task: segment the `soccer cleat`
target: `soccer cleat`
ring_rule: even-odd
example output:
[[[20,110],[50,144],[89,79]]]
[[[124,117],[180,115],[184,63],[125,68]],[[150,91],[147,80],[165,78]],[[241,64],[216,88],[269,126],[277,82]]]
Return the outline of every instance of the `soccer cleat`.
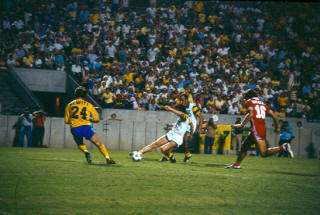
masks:
[[[176,160],[174,156],[173,155],[169,158],[171,163],[176,163]]]
[[[110,158],[108,159],[106,159],[106,161],[107,165],[116,164],[116,162]]]
[[[191,153],[189,157],[186,155],[185,154],[184,162],[187,163],[189,162],[192,156]]]
[[[93,163],[92,162],[91,157],[89,152],[86,152],[85,155],[88,165],[89,164]]]
[[[158,161],[163,162],[167,161],[169,160],[165,157],[163,157]]]
[[[240,165],[236,165],[233,164],[228,166],[224,167],[227,169],[240,169],[241,168]]]
[[[293,152],[291,148],[291,145],[288,143],[284,143],[283,145],[284,151],[286,151],[289,155],[290,158],[294,158],[294,156]]]

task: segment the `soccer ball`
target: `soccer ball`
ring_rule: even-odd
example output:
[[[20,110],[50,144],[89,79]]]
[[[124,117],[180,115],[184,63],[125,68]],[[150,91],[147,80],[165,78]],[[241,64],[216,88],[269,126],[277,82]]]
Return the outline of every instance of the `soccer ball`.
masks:
[[[137,151],[133,151],[131,154],[131,156],[134,162],[135,161],[140,161],[142,158],[141,154]]]

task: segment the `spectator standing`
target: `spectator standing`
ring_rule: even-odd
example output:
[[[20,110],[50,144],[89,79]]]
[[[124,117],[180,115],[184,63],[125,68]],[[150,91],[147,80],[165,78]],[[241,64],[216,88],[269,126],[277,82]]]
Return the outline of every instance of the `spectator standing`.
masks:
[[[32,147],[31,141],[32,123],[33,115],[30,113],[29,108],[25,108],[25,110],[23,114],[19,116],[19,119],[23,121],[20,122],[22,123],[22,127],[20,131],[19,142],[19,147],[23,147],[24,137],[26,134],[27,138],[27,145],[28,147]]]
[[[212,118],[210,118],[206,126],[206,133],[205,138],[204,153],[207,154],[212,154],[212,147],[214,143],[215,132],[217,128],[217,126],[214,122],[214,119]]]
[[[43,145],[43,140],[45,132],[45,129],[44,124],[46,120],[46,113],[42,110],[37,111],[33,112],[33,116],[35,117],[35,123],[34,132],[33,134],[35,135],[34,139],[35,143],[35,147],[42,147]]]
[[[279,146],[280,146],[285,143],[291,143],[291,141],[293,137],[293,128],[289,125],[288,121],[284,121],[282,126],[281,129],[280,137],[279,142]],[[280,156],[284,155],[284,157],[287,157],[291,155],[283,151],[280,151],[278,155],[278,157],[282,157]]]
[[[109,88],[106,88],[105,93],[102,94],[101,99],[104,101],[103,106],[105,108],[112,108],[114,104],[114,101],[116,97],[110,90]]]

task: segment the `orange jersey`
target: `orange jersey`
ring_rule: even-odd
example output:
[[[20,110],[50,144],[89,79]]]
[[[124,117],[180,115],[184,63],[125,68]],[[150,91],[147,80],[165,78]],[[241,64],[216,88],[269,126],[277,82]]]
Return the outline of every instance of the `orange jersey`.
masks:
[[[67,105],[65,109],[65,122],[66,124],[70,124],[71,128],[78,127],[85,125],[91,125],[91,120],[97,123],[100,119],[98,113],[92,104],[80,98],[79,98],[75,100],[74,100]]]
[[[35,125],[40,127],[44,127],[44,121],[46,120],[46,116],[41,116],[38,114],[37,113],[35,117],[36,119],[36,124]]]

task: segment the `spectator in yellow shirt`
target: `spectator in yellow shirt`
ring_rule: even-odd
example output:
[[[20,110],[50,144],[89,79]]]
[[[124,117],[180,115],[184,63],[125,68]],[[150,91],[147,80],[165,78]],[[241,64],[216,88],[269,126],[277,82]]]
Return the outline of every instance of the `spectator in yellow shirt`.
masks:
[[[195,5],[195,9],[197,12],[201,12],[203,9],[203,2],[199,1],[201,2],[196,2]]]
[[[128,84],[129,86],[129,83],[133,82],[133,78],[135,74],[135,73],[128,71],[130,72],[128,72],[124,75],[123,80],[127,86]]]
[[[203,13],[201,13],[197,16],[199,16],[199,20],[202,24],[203,23],[206,21],[206,15]]]
[[[98,24],[99,18],[99,14],[97,13],[92,13],[94,14],[90,14],[90,19],[93,25],[94,23],[94,25]]]
[[[288,97],[285,92],[282,92],[278,98],[278,103],[279,101],[280,108],[286,108],[288,104],[288,99],[289,101]]]
[[[26,57],[27,56],[23,57],[23,61],[24,65],[30,68],[32,68],[34,63],[34,58],[32,54],[30,54]]]
[[[109,89],[110,88],[106,88],[105,93],[102,94],[101,99],[102,100],[104,101],[103,108],[112,108],[114,104],[114,101],[116,97],[115,94],[112,93]]]

